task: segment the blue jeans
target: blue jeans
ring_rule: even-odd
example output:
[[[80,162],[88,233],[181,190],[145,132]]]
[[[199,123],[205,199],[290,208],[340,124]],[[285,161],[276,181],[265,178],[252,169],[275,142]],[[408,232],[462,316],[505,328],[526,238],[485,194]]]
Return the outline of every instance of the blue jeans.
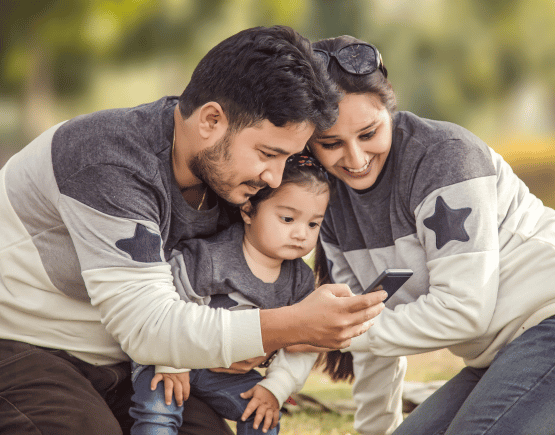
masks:
[[[262,434],[263,422],[256,431],[253,427],[255,412],[244,422],[240,419],[250,399],[242,399],[239,395],[256,385],[263,378],[258,371],[252,370],[245,374],[237,374],[215,373],[204,369],[190,370],[189,376],[192,395],[209,405],[223,418],[237,422],[237,435],[255,435]],[[150,385],[154,372],[154,367],[132,363],[133,367],[132,380],[135,393],[132,397],[133,404],[128,412],[136,420],[131,430],[131,435],[175,435],[183,420],[183,407],[178,407],[174,398],[171,405],[165,405],[164,386],[163,382],[159,382],[155,391],[151,391]],[[277,435],[279,431],[279,423],[276,428],[268,430],[267,435]]]
[[[509,434],[522,435],[555,435],[555,315],[530,329],[497,353],[489,368],[479,369],[466,367],[413,411],[392,435],[505,435]]]

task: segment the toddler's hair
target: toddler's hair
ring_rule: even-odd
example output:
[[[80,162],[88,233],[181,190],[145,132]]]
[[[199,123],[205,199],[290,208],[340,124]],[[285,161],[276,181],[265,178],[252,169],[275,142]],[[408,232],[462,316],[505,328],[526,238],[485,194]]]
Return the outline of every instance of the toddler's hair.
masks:
[[[262,202],[270,198],[281,188],[287,184],[295,184],[309,189],[316,194],[328,192],[331,194],[331,183],[322,165],[313,157],[303,151],[302,153],[293,155],[288,158],[286,162],[282,179],[280,186],[276,188],[267,187],[262,189],[254,196],[250,198],[251,208],[247,214],[250,216],[255,216],[258,205]]]

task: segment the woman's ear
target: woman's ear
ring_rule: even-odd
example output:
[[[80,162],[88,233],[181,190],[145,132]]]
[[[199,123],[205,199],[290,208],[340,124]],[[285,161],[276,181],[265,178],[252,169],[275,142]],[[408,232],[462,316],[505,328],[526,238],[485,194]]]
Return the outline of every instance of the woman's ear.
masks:
[[[211,101],[211,102],[206,103],[199,109],[198,118],[199,135],[204,139],[209,139],[213,137],[219,138],[223,136],[227,130],[228,126],[228,120],[222,108],[219,103]]]
[[[252,212],[252,204],[248,201],[240,207],[240,210],[241,216],[243,220],[246,225],[250,225],[251,223],[251,218],[250,216]]]

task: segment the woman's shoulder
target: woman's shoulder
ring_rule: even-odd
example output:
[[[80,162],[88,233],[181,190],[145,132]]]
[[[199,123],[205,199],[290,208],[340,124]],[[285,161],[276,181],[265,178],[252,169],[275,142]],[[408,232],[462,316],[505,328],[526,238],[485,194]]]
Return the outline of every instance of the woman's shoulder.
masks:
[[[434,120],[420,117],[408,111],[397,112],[394,118],[393,142],[409,142],[412,144],[419,144],[428,147],[454,140],[469,143],[485,145],[478,137],[462,126],[446,121]]]

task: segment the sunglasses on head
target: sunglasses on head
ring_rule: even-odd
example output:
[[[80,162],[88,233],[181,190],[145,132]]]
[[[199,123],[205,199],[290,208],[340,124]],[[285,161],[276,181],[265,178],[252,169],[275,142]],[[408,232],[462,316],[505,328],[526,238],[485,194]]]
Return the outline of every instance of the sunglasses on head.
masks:
[[[370,74],[379,69],[387,78],[387,71],[383,64],[381,55],[375,46],[370,44],[356,43],[352,43],[336,51],[330,52],[326,50],[315,48],[313,50],[315,57],[321,60],[327,68],[332,57],[335,58],[342,69],[351,74],[358,75],[365,75]]]

